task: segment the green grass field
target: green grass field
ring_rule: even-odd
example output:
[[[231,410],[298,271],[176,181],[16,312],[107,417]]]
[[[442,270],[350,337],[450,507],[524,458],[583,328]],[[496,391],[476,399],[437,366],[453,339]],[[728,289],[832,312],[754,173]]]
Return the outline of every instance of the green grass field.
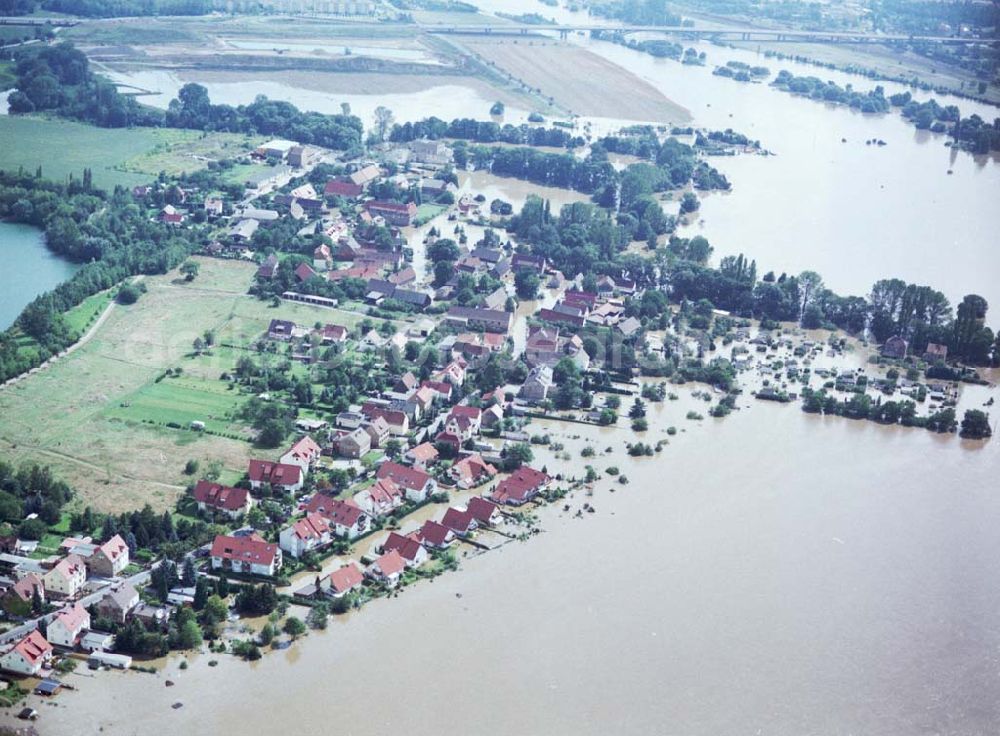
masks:
[[[203,422],[207,431],[228,435],[246,435],[245,430],[235,419],[236,412],[247,397],[234,390],[227,390],[227,385],[221,382],[201,378],[182,377],[165,379],[144,386],[105,412],[107,417],[133,423],[150,423],[162,426],[172,425],[185,430],[189,429],[192,422]]]
[[[129,129],[104,129],[80,123],[39,117],[0,116],[0,140],[13,144],[0,146],[0,169],[15,170],[21,167],[33,173],[40,165],[44,177],[56,180],[65,180],[71,175],[80,178],[84,168],[91,168],[96,186],[112,189],[115,185],[132,186],[151,181],[162,169],[172,174],[204,168],[208,164],[204,159],[235,155],[242,150],[249,150],[254,139],[232,134],[203,134],[197,131],[141,128]]]
[[[158,510],[169,508],[191,479],[182,472],[187,459],[198,459],[203,467],[214,461],[221,462],[223,482],[236,482],[252,456],[275,459],[280,453],[255,451],[232,414],[246,398],[219,379],[222,373],[232,370],[240,351],[220,344],[244,345],[259,338],[272,318],[290,319],[304,325],[329,322],[354,327],[363,315],[283,301],[277,308],[246,294],[256,268],[252,263],[199,258],[200,274],[188,283],[176,272],[144,279],[149,291],[133,306],[116,305],[90,341],[51,366],[0,391],[0,459],[16,462],[26,461],[45,462],[79,492],[79,502],[103,511],[139,508],[148,501]],[[207,330],[213,330],[218,344],[209,354],[193,355],[192,342]],[[100,294],[84,303],[70,319],[84,325],[102,305]],[[158,379],[168,368],[182,368],[181,376]],[[189,431],[191,421],[204,421],[208,432]]]
[[[82,335],[107,307],[113,297],[114,290],[110,289],[90,296],[78,305],[64,314],[65,321],[73,330]]]

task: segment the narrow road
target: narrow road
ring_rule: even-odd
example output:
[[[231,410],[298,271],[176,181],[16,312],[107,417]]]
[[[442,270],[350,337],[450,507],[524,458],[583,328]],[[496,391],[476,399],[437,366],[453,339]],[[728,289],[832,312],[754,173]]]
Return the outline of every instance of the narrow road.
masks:
[[[47,624],[59,613],[57,611],[37,618],[26,621],[22,624],[0,635],[0,645],[8,644],[21,638],[37,628],[39,621],[44,620]],[[144,570],[125,579],[125,581],[137,588],[148,583],[152,570],[162,563],[156,561],[149,570]],[[77,601],[84,607],[88,607],[98,602],[104,596],[111,584],[110,583],[97,591],[81,598]]]

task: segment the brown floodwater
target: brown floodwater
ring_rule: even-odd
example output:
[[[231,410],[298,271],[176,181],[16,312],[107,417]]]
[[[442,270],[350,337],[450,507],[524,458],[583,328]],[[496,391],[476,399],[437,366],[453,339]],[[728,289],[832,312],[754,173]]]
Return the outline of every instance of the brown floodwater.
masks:
[[[536,463],[582,476],[586,463],[601,471],[615,465],[630,481],[624,486],[605,474],[593,490],[538,512],[543,534],[461,562],[463,569],[380,600],[254,665],[216,654],[191,657],[186,671],[171,657],[160,675],[84,672],[68,677],[80,689],[59,694],[37,724],[43,734],[228,734],[296,728],[362,735],[401,730],[418,735],[456,729],[475,734],[641,734],[884,735],[996,733],[1000,717],[1000,499],[996,492],[1000,445],[803,413],[798,407],[740,399],[741,410],[723,420],[689,421],[686,412],[708,408],[682,388],[679,400],[651,408],[646,442],[670,439],[659,455],[633,460],[623,450],[632,430],[549,422],[535,426],[566,446],[570,462],[538,449]],[[708,196],[690,233],[705,232],[721,255],[743,251],[757,258],[762,270],[818,270],[834,289],[863,293],[875,279],[896,275],[938,286],[954,300],[973,290],[997,305],[1000,168],[995,161],[948,151],[939,136],[918,133],[894,115],[867,116],[710,75],[712,65],[751,54],[707,47],[711,66],[700,71],[606,44],[580,41],[659,87],[706,126],[738,128],[779,155],[716,160],[735,184],[733,194]],[[474,91],[441,89],[418,98],[389,100],[398,118],[471,116],[489,100]],[[259,90],[315,108],[335,110],[344,95],[313,96],[296,88],[273,90],[248,83],[218,90],[246,103]],[[847,79],[787,62],[762,61],[772,68]],[[488,182],[509,199],[524,195],[504,182]],[[350,99],[357,110],[367,111],[384,98]],[[969,393],[978,404],[996,392],[977,388]],[[594,129],[617,125],[612,110]],[[885,148],[864,146],[866,138],[884,138]],[[580,458],[585,443],[597,449],[595,458]],[[574,516],[586,501],[597,513]]]
[[[462,570],[369,605],[361,612],[253,665],[222,655],[215,669],[200,655],[182,672],[174,658],[161,675],[104,673],[59,696],[38,722],[44,734],[238,734],[253,730],[336,728],[347,734],[436,733],[456,722],[476,734],[837,734],[990,733],[1000,721],[1000,534],[1000,498],[996,493],[999,445],[962,442],[954,437],[806,415],[797,407],[757,403],[720,421],[688,422],[684,414],[698,403],[682,390],[681,400],[652,408],[649,441],[666,438],[665,426],[681,429],[657,457],[633,460],[621,452],[632,431],[550,422],[544,427],[573,454],[572,472],[617,466],[630,482],[625,487],[603,476],[591,498],[582,493],[539,512],[542,535],[462,562]],[[578,453],[586,442],[597,448],[596,457],[584,460]],[[556,468],[556,459],[543,451],[537,461]],[[574,518],[584,501],[598,512]]]

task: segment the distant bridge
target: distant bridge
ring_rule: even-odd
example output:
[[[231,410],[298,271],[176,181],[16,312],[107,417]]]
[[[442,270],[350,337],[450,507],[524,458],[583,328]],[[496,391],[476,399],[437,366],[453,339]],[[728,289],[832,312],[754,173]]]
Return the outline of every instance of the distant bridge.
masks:
[[[558,32],[561,38],[566,38],[570,33],[598,31],[623,34],[642,33],[661,33],[693,40],[719,40],[761,42],[861,43],[896,43],[929,42],[947,44],[987,44],[996,43],[996,39],[985,39],[955,36],[935,36],[850,32],[744,28],[702,28],[690,26],[637,26],[519,24],[469,25],[421,24],[421,29],[427,33],[438,34],[503,36]]]

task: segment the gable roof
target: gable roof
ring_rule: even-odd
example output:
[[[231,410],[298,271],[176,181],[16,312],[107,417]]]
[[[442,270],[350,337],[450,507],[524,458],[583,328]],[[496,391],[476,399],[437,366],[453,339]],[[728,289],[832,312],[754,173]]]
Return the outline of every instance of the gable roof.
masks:
[[[28,664],[33,666],[43,660],[45,656],[53,651],[53,647],[36,628],[19,641],[12,649],[22,656],[22,657]]]
[[[499,503],[504,503],[510,500],[517,502],[523,502],[549,480],[549,476],[532,468],[522,465],[507,478],[498,484],[492,495],[493,500]]]
[[[322,452],[322,448],[309,435],[305,435],[292,445],[288,452],[284,456],[292,455],[303,460],[307,460],[312,457],[318,457]]]
[[[130,583],[126,582],[122,585],[117,587],[106,593],[100,602],[109,601],[112,603],[120,610],[126,610],[138,595],[137,590]]]
[[[330,531],[330,526],[327,520],[320,514],[310,512],[303,518],[292,523],[293,534],[301,540],[317,539],[321,539],[323,535]]]
[[[363,582],[363,574],[354,562],[350,562],[337,570],[330,573],[329,578],[331,588],[336,594],[341,594],[349,591]]]
[[[44,593],[44,585],[41,578],[34,573],[28,573],[7,590],[12,593],[23,601],[30,601],[34,594],[36,587],[41,595]]]
[[[278,545],[265,542],[258,534],[254,533],[248,536],[236,537],[225,535],[217,535],[212,545],[211,556],[224,559],[237,560],[254,564],[268,565],[272,564],[277,554]]]
[[[310,500],[306,507],[306,511],[319,513],[336,524],[347,527],[353,527],[364,515],[364,511],[355,503],[351,500],[336,499],[322,493],[317,493]]]
[[[409,490],[419,491],[424,489],[430,480],[429,475],[417,469],[404,466],[394,462],[390,461],[382,464],[377,473],[377,479],[390,478],[401,486]]]
[[[128,547],[125,541],[120,535],[117,534],[96,549],[95,554],[101,554],[110,561],[114,561],[123,555],[128,555]]]
[[[405,561],[398,551],[394,549],[379,557],[373,564],[383,576],[387,577],[401,573],[405,568]]]
[[[424,442],[410,449],[406,454],[416,462],[427,462],[437,458],[439,453],[432,443],[428,442]]]
[[[410,536],[405,536],[393,531],[381,545],[382,551],[387,552],[395,550],[405,559],[411,562],[415,560],[423,545],[418,541]]]
[[[301,468],[295,465],[252,459],[249,462],[248,476],[252,482],[265,482],[274,485],[295,485],[301,481]]]
[[[57,614],[54,620],[59,622],[66,630],[71,632],[78,631],[85,626],[89,625],[89,621],[90,617],[86,609],[77,602],[71,607],[64,609]]]
[[[453,532],[448,528],[437,521],[427,520],[417,533],[426,544],[437,547],[442,546],[450,541],[453,536]]]
[[[52,572],[57,572],[67,579],[72,577],[77,574],[82,573],[85,575],[85,566],[83,558],[75,554],[71,554],[62,559],[52,568]]]
[[[480,523],[488,523],[499,510],[497,505],[490,501],[481,497],[477,496],[470,499],[467,508],[469,513]]]
[[[469,511],[463,511],[454,507],[450,507],[446,512],[440,523],[458,533],[466,533],[475,527],[476,523],[472,515]]]
[[[228,511],[236,511],[246,507],[249,495],[247,489],[229,487],[203,479],[198,481],[193,492],[193,496],[197,502]]]

